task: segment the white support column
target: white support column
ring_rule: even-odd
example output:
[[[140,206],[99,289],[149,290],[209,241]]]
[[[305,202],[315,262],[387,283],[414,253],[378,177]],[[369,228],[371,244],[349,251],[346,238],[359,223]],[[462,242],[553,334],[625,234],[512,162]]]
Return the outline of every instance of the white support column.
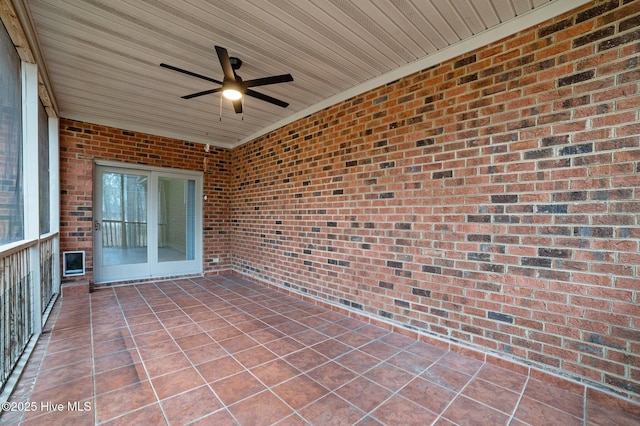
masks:
[[[23,106],[23,173],[24,179],[23,183],[24,201],[24,228],[26,240],[38,240],[40,232],[39,227],[39,182],[38,177],[39,173],[38,160],[38,109],[39,105],[38,88],[38,73],[36,65],[22,62],[23,90],[22,88]],[[40,278],[40,247],[39,243],[30,248],[31,287],[33,330],[34,335],[40,335],[42,328],[42,316]]]
[[[59,119],[56,117],[49,117],[48,122],[49,130],[49,157],[50,179],[50,231],[53,233],[59,233],[60,229],[60,193],[59,188],[60,184],[59,161]],[[58,235],[53,242],[53,251],[54,255],[53,264],[53,292],[60,294],[61,290],[60,244],[60,236]]]

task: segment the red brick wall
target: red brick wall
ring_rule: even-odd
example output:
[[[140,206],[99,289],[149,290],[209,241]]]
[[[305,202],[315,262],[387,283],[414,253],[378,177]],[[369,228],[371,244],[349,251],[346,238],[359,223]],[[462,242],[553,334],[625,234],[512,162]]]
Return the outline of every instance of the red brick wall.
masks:
[[[628,396],[640,397],[640,221],[640,124],[639,115],[640,1],[600,1],[455,59],[394,82],[314,114],[233,150],[232,262],[237,271],[365,313],[426,332],[466,342],[607,387]]]
[[[93,280],[92,230],[93,216],[93,182],[94,160],[98,159],[189,170],[204,170],[204,158],[208,156],[207,171],[204,175],[203,190],[208,199],[203,202],[204,218],[203,268],[206,274],[230,268],[229,213],[230,151],[213,147],[207,155],[203,145],[86,123],[62,119],[60,123],[60,171],[61,213],[60,236],[61,252],[69,250],[86,250],[87,274],[75,280]],[[213,257],[221,259],[219,263],[212,263]],[[68,278],[63,283],[73,279]]]

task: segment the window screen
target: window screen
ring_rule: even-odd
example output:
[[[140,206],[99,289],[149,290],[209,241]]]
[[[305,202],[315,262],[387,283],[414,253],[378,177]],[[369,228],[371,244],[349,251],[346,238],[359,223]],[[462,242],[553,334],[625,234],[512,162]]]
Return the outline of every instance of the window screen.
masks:
[[[0,245],[22,240],[24,236],[24,215],[22,155],[23,148],[22,141],[22,105],[21,82],[21,61],[3,24],[0,22]]]

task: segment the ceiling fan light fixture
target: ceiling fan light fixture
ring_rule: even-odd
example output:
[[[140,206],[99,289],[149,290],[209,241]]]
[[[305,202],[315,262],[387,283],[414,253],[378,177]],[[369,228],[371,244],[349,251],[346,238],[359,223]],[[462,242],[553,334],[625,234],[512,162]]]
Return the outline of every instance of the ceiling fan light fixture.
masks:
[[[238,100],[242,98],[242,92],[237,89],[238,88],[232,87],[228,87],[224,89],[222,93],[224,97],[228,99],[233,101]]]
[[[222,86],[183,96],[180,97],[183,99],[190,99],[205,95],[216,93],[223,93],[220,97],[220,104],[222,109],[223,97],[232,101],[233,107],[236,114],[243,112],[243,99],[245,95],[285,108],[289,105],[288,103],[256,91],[251,88],[293,81],[291,74],[286,74],[254,79],[245,81],[234,72],[242,66],[242,61],[238,58],[229,56],[227,49],[219,46],[214,46],[224,75],[223,81],[219,81],[212,78],[179,68],[163,63],[160,64],[161,67],[167,68],[190,76],[199,78]]]

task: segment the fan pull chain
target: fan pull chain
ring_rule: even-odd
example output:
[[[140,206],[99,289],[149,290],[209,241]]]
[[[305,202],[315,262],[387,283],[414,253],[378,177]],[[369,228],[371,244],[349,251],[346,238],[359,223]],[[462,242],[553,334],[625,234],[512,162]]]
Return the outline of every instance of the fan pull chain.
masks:
[[[241,99],[242,107],[242,112],[241,121],[245,120],[244,119],[244,113],[245,109],[244,104],[244,98],[245,100],[244,94]]]
[[[219,120],[222,121],[222,107],[223,97],[221,94],[220,99],[220,107],[219,116]]]

